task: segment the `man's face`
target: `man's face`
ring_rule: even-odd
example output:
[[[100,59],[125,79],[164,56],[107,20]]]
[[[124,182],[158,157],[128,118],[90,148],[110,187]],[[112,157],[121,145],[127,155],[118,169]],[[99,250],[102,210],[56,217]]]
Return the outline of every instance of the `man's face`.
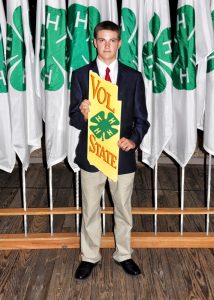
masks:
[[[102,30],[98,31],[96,39],[94,39],[94,44],[98,52],[98,58],[102,61],[108,65],[115,60],[117,56],[117,52],[121,45],[121,40],[119,40],[118,33],[114,31],[110,30]]]

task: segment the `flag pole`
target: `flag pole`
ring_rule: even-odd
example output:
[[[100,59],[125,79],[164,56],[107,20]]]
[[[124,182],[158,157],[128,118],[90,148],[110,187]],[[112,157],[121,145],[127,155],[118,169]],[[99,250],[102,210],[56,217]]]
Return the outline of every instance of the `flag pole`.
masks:
[[[184,181],[185,173],[185,169],[186,168],[182,167],[182,171],[181,186],[181,210],[184,210]],[[180,225],[180,232],[182,236],[183,234],[183,224],[184,226],[183,222],[184,224],[183,218],[184,220],[184,216],[185,215],[181,214]]]
[[[22,167],[22,190],[23,202],[23,206],[25,212],[27,210],[26,197],[26,183],[25,170],[23,166]],[[28,215],[24,214],[24,232],[26,238],[27,235],[27,216]]]
[[[78,171],[75,173],[76,177],[75,175],[76,179],[76,191],[75,195],[76,201],[76,210],[78,210],[80,206],[79,205],[79,171]],[[77,212],[76,217],[76,229],[78,236],[79,234],[80,230],[79,226],[80,228],[79,224],[80,226],[80,217],[78,216],[80,216]]]
[[[105,226],[105,222],[106,218],[105,219],[106,216],[104,212],[102,215],[102,232],[104,236],[106,232]],[[102,209],[105,210],[105,190],[104,188],[102,195]]]
[[[155,210],[159,209],[158,208],[158,192],[157,183],[158,167],[158,163],[156,162],[155,168],[154,172],[155,170],[155,176],[154,180],[155,178],[154,187],[154,196],[155,206]],[[154,218],[154,222],[155,236],[157,233],[157,214],[155,214]]]
[[[210,203],[211,187],[211,170],[212,160],[212,156],[213,155],[209,154],[209,159],[208,176],[208,182],[207,199],[207,210],[210,210]],[[210,220],[210,216],[211,215],[207,214],[206,223],[206,234],[209,235],[209,228]]]
[[[52,165],[49,169],[49,191],[50,205],[50,209],[52,212],[53,208],[53,194],[52,179]],[[50,214],[50,226],[51,236],[53,236],[53,214]]]

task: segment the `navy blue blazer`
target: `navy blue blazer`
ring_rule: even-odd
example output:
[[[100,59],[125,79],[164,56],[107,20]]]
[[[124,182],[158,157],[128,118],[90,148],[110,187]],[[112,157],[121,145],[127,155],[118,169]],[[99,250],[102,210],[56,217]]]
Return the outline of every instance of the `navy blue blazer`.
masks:
[[[147,132],[150,126],[147,120],[147,111],[145,99],[145,91],[143,79],[141,73],[119,62],[117,83],[118,87],[118,99],[122,101],[121,122],[121,127],[120,138],[124,137],[130,139],[135,143],[137,148],[139,146],[144,136]],[[79,166],[82,169],[89,172],[98,172],[97,168],[92,165],[90,165],[87,159],[87,130],[88,122],[84,120],[84,118],[79,109],[80,104],[84,99],[88,99],[89,89],[89,71],[91,70],[99,75],[96,61],[94,61],[89,64],[76,70],[72,74],[72,78],[70,100],[69,117],[70,115],[70,125],[71,125],[81,130],[79,138],[79,142],[76,151],[76,156],[75,161]],[[127,152],[120,149],[119,152],[119,175],[134,172],[136,168],[135,149]]]

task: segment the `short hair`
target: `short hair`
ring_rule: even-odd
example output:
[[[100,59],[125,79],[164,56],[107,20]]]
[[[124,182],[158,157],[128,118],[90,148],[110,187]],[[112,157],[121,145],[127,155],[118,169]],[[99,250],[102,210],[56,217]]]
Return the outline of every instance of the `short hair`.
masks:
[[[98,32],[102,30],[109,30],[117,32],[118,34],[119,40],[120,38],[120,27],[115,23],[111,21],[105,21],[98,23],[95,28],[94,31],[94,37],[96,40]]]

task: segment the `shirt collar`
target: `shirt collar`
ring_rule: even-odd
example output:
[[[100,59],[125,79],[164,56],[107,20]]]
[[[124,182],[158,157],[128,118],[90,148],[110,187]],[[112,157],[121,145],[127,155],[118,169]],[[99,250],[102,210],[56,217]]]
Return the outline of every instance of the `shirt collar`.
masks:
[[[98,70],[106,70],[107,67],[112,71],[114,72],[118,67],[118,60],[116,59],[109,65],[106,64],[97,57],[97,62]]]

